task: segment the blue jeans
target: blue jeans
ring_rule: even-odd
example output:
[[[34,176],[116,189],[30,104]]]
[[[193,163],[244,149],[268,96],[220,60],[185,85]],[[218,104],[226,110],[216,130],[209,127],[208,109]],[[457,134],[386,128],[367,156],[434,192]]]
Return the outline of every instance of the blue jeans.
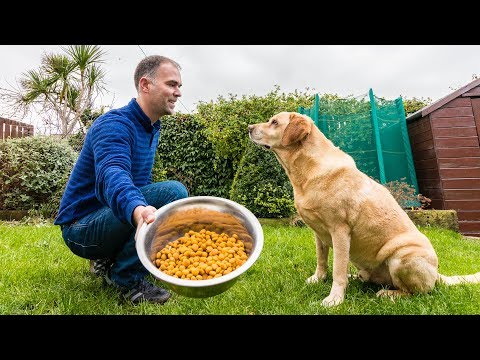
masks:
[[[62,235],[66,244],[74,254],[84,258],[91,259],[109,258],[114,261],[109,274],[111,280],[119,286],[126,288],[131,288],[149,273],[142,264],[136,252],[134,235],[137,230],[128,223],[123,223],[115,217],[110,207],[102,207],[69,225],[63,226]],[[163,206],[176,200],[188,197],[188,192],[184,185],[177,181],[164,181],[145,186],[140,188],[148,204],[158,209]]]

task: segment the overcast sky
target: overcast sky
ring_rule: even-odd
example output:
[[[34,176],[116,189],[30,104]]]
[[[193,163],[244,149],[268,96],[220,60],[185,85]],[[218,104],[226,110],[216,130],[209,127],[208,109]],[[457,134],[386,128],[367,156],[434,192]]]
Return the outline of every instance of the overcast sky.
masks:
[[[310,92],[336,94],[342,97],[364,95],[371,87],[377,96],[389,99],[404,97],[430,98],[435,101],[464,85],[472,81],[472,74],[480,75],[480,45],[261,45],[102,45],[102,49],[106,51],[105,62],[102,66],[106,72],[106,87],[108,91],[100,101],[102,105],[117,107],[125,105],[132,98],[137,96],[133,81],[133,72],[138,62],[146,55],[158,54],[168,56],[180,63],[182,67],[183,94],[175,110],[182,112],[193,112],[199,101],[215,100],[220,95],[228,96],[228,94],[262,96],[273,90],[277,84],[282,92],[304,91],[309,88]],[[43,52],[63,53],[60,45],[0,45],[0,87],[10,87],[25,71],[38,69]],[[14,119],[24,121],[32,123],[32,119]],[[0,117],[2,110],[0,103]]]

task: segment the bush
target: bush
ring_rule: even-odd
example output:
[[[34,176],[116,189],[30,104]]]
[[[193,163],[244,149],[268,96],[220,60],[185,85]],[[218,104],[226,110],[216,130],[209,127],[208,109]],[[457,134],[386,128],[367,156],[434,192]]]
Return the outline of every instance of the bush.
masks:
[[[203,132],[204,128],[197,120],[195,116],[186,114],[177,114],[162,119],[161,133],[152,174],[153,181],[172,180],[178,180],[186,186],[190,195],[195,196],[203,195],[210,196],[227,197],[234,175],[230,160],[218,158],[213,151],[212,144],[208,141]]]
[[[35,136],[16,139],[9,139],[0,143],[0,209],[7,210],[42,210],[44,214],[54,215],[57,209],[68,177],[77,158],[77,153],[64,141],[45,136]]]
[[[247,147],[244,155],[241,161],[230,191],[230,199],[244,205],[258,217],[265,218],[275,218],[288,217],[294,214],[295,210],[293,196],[293,189],[285,172],[273,153],[259,147],[251,143]]]
[[[197,106],[198,116],[198,120],[204,125],[207,138],[212,143],[214,152],[221,158],[227,158],[231,160],[233,165],[233,170],[236,172],[247,145],[250,143],[248,135],[248,125],[255,123],[268,121],[269,118],[280,111],[297,111],[299,106],[311,106],[313,95],[309,89],[302,92],[296,90],[292,93],[287,94],[281,91],[279,86],[275,86],[274,89],[262,97],[254,95],[250,96],[243,95],[240,99],[237,95],[230,94],[228,98],[221,96],[218,97],[217,102],[212,101],[208,103],[202,102]]]

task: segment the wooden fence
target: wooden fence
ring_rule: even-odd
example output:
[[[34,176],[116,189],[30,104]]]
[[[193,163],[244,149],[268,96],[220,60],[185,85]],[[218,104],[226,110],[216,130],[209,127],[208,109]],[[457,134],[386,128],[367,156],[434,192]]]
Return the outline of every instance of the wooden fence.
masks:
[[[0,141],[4,141],[8,138],[19,138],[29,136],[34,136],[34,126],[32,125],[21,122],[0,117]]]

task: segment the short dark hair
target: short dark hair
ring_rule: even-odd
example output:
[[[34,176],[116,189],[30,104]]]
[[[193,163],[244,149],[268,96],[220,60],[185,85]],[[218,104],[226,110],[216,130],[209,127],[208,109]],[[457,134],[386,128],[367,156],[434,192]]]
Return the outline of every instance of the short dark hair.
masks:
[[[144,58],[140,61],[135,70],[134,77],[134,81],[135,87],[138,91],[139,82],[142,77],[147,77],[154,80],[156,69],[163,63],[169,62],[175,66],[180,70],[182,69],[179,64],[173,60],[167,57],[158,55],[152,55]]]

